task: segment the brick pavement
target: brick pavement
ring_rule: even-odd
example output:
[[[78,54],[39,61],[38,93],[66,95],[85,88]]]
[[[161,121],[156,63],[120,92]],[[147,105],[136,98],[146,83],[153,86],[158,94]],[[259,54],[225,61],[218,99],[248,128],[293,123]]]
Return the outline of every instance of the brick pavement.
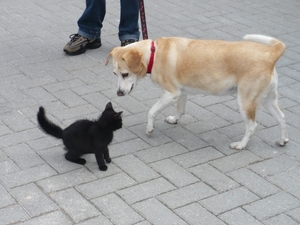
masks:
[[[192,38],[206,38],[232,40],[239,40],[247,33],[259,33],[277,37],[286,43],[288,49],[278,63],[280,105],[286,116],[290,140],[286,147],[280,148],[275,145],[275,140],[279,135],[275,120],[262,108],[258,113],[259,128],[245,150],[235,152],[229,148],[229,143],[239,139],[245,130],[234,97],[191,96],[188,100],[186,114],[177,125],[168,125],[162,120],[174,110],[174,105],[163,111],[156,119],[156,130],[150,138],[145,133],[147,112],[161,94],[161,89],[147,79],[141,80],[131,95],[120,98],[116,96],[116,78],[112,75],[111,66],[104,67],[105,59],[111,48],[118,45],[117,32],[119,13],[119,0],[107,0],[107,13],[102,34],[103,46],[97,50],[91,50],[82,55],[70,58],[61,51],[68,40],[68,35],[77,31],[76,22],[84,7],[84,1],[58,0],[0,0],[0,119],[0,224],[41,224],[162,225],[172,224],[213,225],[291,225],[300,224],[300,81],[300,2],[296,0],[233,1],[229,0],[146,0],[145,5],[150,39],[162,36],[182,36]],[[40,105],[45,106],[53,120],[66,126],[78,118],[96,118],[108,101],[112,101],[116,109],[124,111],[124,128],[116,133],[115,138],[110,147],[113,163],[109,165],[107,173],[99,171],[94,156],[86,156],[88,163],[84,166],[73,164],[63,158],[62,143],[42,133],[36,126],[36,113]]]

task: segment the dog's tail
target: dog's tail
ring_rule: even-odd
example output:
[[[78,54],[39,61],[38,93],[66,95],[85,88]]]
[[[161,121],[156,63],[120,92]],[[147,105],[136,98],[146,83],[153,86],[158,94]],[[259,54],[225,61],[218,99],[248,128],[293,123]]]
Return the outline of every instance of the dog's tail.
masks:
[[[46,133],[51,135],[59,139],[62,139],[63,134],[62,136],[63,131],[62,128],[61,128],[57,125],[48,120],[45,114],[45,111],[43,107],[41,107],[40,106],[39,111],[37,114],[37,119],[40,126]]]
[[[252,34],[248,34],[243,37],[244,40],[249,41],[260,43],[265,45],[272,46],[276,53],[277,59],[284,53],[285,49],[286,48],[284,43],[279,40],[272,37],[270,37],[262,35]]]

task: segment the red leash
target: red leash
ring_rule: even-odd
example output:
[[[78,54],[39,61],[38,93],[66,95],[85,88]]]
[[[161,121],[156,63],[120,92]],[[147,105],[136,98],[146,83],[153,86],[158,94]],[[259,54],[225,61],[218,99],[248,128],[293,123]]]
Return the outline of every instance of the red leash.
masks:
[[[146,21],[145,11],[144,4],[144,0],[140,0],[139,2],[140,8],[140,17],[142,30],[143,40],[144,40],[148,39],[148,35]]]

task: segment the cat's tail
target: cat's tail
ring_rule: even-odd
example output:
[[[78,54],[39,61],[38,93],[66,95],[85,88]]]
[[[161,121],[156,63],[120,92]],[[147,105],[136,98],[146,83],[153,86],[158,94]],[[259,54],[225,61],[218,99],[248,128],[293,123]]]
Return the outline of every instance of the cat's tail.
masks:
[[[51,135],[57,138],[62,139],[63,130],[57,125],[53,123],[49,120],[48,119],[45,114],[45,110],[42,106],[41,108],[40,106],[39,111],[37,114],[37,119],[40,126],[46,133]]]

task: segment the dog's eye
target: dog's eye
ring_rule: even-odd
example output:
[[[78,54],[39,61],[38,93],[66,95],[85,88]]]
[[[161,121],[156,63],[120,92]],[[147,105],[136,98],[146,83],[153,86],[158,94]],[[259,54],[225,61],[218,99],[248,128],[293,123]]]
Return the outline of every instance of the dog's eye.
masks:
[[[123,78],[129,77],[127,76],[130,74],[127,73],[123,73],[121,74]]]

